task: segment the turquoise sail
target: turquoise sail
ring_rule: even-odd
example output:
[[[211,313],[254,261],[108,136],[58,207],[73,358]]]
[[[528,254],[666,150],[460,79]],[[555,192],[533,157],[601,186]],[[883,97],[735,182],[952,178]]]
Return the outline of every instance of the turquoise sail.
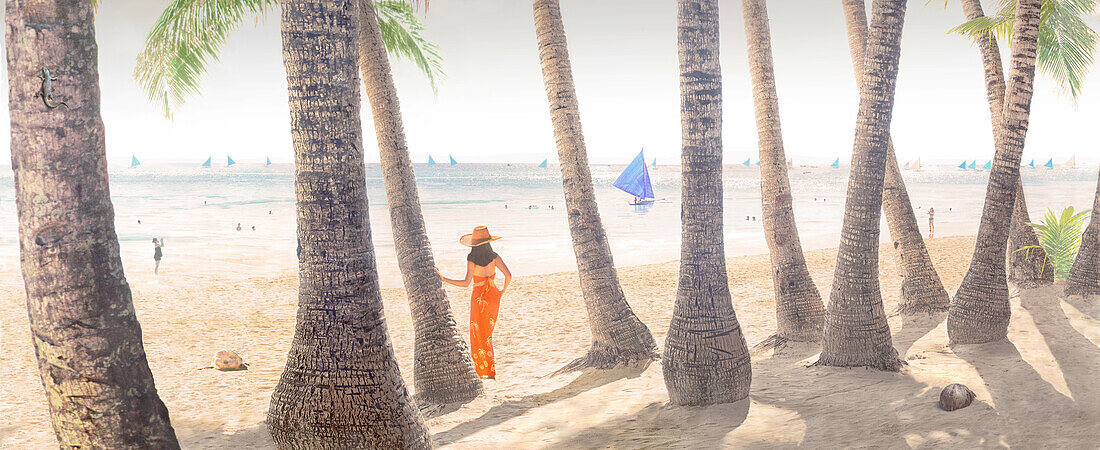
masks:
[[[1029,168],[1030,167],[1034,168],[1035,167],[1035,163],[1034,159],[1032,159],[1029,164]]]
[[[227,166],[231,166],[235,164],[235,162],[231,157],[227,156]]]
[[[743,164],[744,166],[749,167],[750,165],[751,158],[748,158]]]
[[[270,166],[272,164],[270,158],[268,157],[266,157],[266,162],[265,166]]]
[[[1045,165],[1045,167],[1049,168],[1053,168],[1054,166],[1052,157]]]
[[[643,152],[640,152],[635,159],[628,165],[613,184],[617,188],[627,193],[632,195],[643,202],[648,202],[654,200],[654,194],[647,167],[644,159]]]
[[[655,157],[652,162],[652,168],[657,168],[657,163]]]
[[[839,158],[837,158],[831,165],[830,163],[830,167],[837,168],[839,167]]]
[[[957,167],[965,170],[967,167],[967,163],[968,162],[964,161]]]
[[[976,169],[976,160],[972,161],[971,162],[967,167],[969,169]]]
[[[760,166],[761,164],[762,163],[758,160],[755,164],[755,165]]]
[[[430,154],[428,160],[427,164],[428,166],[432,166],[436,164],[435,160],[433,159],[431,155]]]
[[[992,164],[992,162],[991,161],[987,161],[987,162],[983,167],[984,170],[991,170]]]
[[[208,157],[208,158],[205,162],[201,164],[201,167],[211,167],[212,157]]]
[[[141,164],[136,157],[137,156],[132,155],[131,167],[135,167]]]
[[[451,166],[457,165],[458,164],[456,160],[452,157],[454,156],[449,155],[450,163]]]
[[[539,164],[538,167],[541,168],[547,168],[548,166],[548,159],[544,159],[544,161]]]

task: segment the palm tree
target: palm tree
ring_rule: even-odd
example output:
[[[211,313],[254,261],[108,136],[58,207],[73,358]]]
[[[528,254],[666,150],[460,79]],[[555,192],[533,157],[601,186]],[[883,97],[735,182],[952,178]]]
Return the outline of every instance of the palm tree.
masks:
[[[732,304],[724,257],[722,175],[722,87],[719,57],[719,0],[678,0],[678,25],[677,42],[680,72],[682,143],[682,226],[681,259],[676,301],[662,359],[663,375],[671,403],[677,405],[704,405],[735,402],[747,398],[751,382],[750,356]]]
[[[775,344],[780,345],[784,340],[801,341],[815,341],[820,340],[825,311],[819,292],[814,284],[805,261],[794,217],[792,197],[783,145],[776,90],[767,10],[764,0],[742,0],[750,69],[753,85],[754,110],[757,122],[764,229],[771,256],[772,278],[776,299],[777,330]]]
[[[1082,237],[1082,242],[1066,283],[1065,295],[1100,295],[1100,226],[1097,211],[1100,211],[1100,177],[1098,177],[1098,183],[1092,210],[1092,218]]]
[[[293,143],[295,149],[298,238],[301,245],[299,260],[299,306],[296,328],[284,372],[272,395],[267,420],[276,447],[286,449],[313,448],[428,448],[431,444],[423,421],[411,400],[395,359],[386,328],[369,225],[361,133],[359,80],[359,0],[285,0],[282,5],[283,58],[287,74]]]
[[[439,404],[470,401],[481,392],[481,381],[475,371],[465,342],[458,333],[446,294],[435,270],[435,264],[422,213],[413,168],[404,134],[399,102],[377,16],[371,0],[360,0],[360,65],[366,93],[372,109],[398,261],[410,302],[415,334],[414,381],[418,400]]]
[[[577,262],[581,288],[587,309],[592,336],[592,344],[587,354],[566,365],[559,372],[578,370],[588,367],[604,369],[618,365],[652,361],[656,356],[656,344],[648,328],[638,319],[630,308],[621,289],[605,232],[599,215],[585,147],[565,35],[558,0],[535,0],[533,4],[535,26],[543,75],[559,157],[570,230]]]
[[[1005,258],[1011,217],[1019,180],[1019,164],[1027,130],[1034,78],[1040,6],[1043,0],[1019,0],[1017,4],[1009,81],[1004,97],[1004,107],[994,136],[997,149],[989,179],[983,212],[972,262],[952,303],[947,320],[949,338],[954,343],[985,343],[1006,337],[1010,315],[1009,294],[1006,277]]]
[[[405,139],[398,97],[393,82],[387,53],[409,59],[418,65],[434,87],[436,79],[441,76],[439,56],[435,44],[426,41],[421,34],[422,28],[410,3],[397,0],[363,1],[361,5],[361,70],[374,118],[384,182],[386,187],[395,247],[414,322],[415,343],[413,375],[418,401],[437,404],[469,401],[481,392],[481,382],[474,370],[467,346],[459,334],[446,294],[438,277],[420,206],[413,169]],[[198,82],[210,59],[215,58],[224,38],[249,14],[263,14],[276,0],[224,0],[209,2],[193,0],[172,0],[150,32],[145,48],[139,57],[135,75],[150,98],[162,104],[167,115],[181,106],[187,95],[198,92]]]
[[[1054,283],[1054,270],[1041,246],[1032,227],[1027,224],[1031,222],[1027,207],[1021,178],[1017,183],[1016,194],[1012,215],[1006,257],[1007,279],[1022,287],[1032,287]],[[997,134],[1004,105],[1005,85],[1002,61],[995,36],[987,33],[971,34],[978,44],[982,58],[986,84],[987,96],[990,109],[993,134]],[[963,9],[969,23],[982,21],[985,17],[979,0],[962,0]]]
[[[55,433],[61,448],[179,448],[166,407],[159,398],[142,343],[142,334],[120,258],[109,188],[100,97],[97,48],[91,2],[8,2],[6,12],[11,144],[22,267],[35,354]],[[40,77],[56,77],[46,98],[38,97],[45,82]],[[67,106],[49,110],[43,101],[65,102]]]
[[[822,352],[816,364],[834,366],[861,366],[896,372],[903,363],[894,348],[882,301],[878,275],[878,260],[879,228],[889,144],[889,133],[900,52],[900,41],[906,6],[906,0],[877,0],[873,2],[869,36],[866,41],[862,69],[860,99],[850,177],[845,206],[845,212],[832,291],[826,317]]]
[[[894,151],[892,140],[888,137],[886,170],[884,178],[883,208],[894,247],[901,261],[903,279],[899,309],[902,313],[946,311],[949,305],[949,296],[931,262],[930,256],[920,231]],[[862,85],[864,49],[868,33],[864,1],[846,0],[843,2],[849,38],[849,46],[858,85]]]

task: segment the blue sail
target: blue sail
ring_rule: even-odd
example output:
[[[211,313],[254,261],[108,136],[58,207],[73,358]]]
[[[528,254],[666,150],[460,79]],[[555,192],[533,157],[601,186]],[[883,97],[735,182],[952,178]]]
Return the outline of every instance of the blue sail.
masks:
[[[751,158],[748,158],[743,164],[744,166],[748,167],[750,166]]]
[[[235,162],[231,157],[227,156],[227,166],[231,166],[235,164]]]
[[[830,167],[837,168],[839,167],[839,158],[837,158],[830,166]]]
[[[265,166],[270,166],[272,164],[270,158],[268,157],[266,157],[266,162]]]
[[[992,167],[992,163],[991,161],[987,161],[987,162],[983,167],[984,170],[990,170]]]
[[[647,166],[644,159],[643,152],[639,152],[636,158],[630,163],[613,184],[617,188],[644,201],[652,200],[655,198]]]
[[[212,157],[208,157],[208,158],[205,162],[200,165],[203,167],[211,167],[211,165]]]
[[[976,160],[972,161],[971,162],[967,167],[969,169],[976,169]]]
[[[761,164],[762,163],[758,160],[755,164],[755,165],[760,166]]]
[[[456,160],[451,156],[449,154],[450,164],[452,166],[456,165],[458,164]]]
[[[657,168],[657,163],[655,158],[654,157],[652,164],[652,168]]]
[[[1049,168],[1053,168],[1054,166],[1052,157],[1045,165],[1045,167]]]
[[[538,167],[541,168],[547,168],[548,166],[548,159],[544,159],[544,161],[539,164]]]
[[[428,160],[427,164],[428,166],[432,166],[436,164],[435,160],[433,159],[431,155],[430,154]]]
[[[136,157],[137,156],[132,155],[131,167],[135,167],[141,164]]]
[[[1032,159],[1029,164],[1029,168],[1030,167],[1034,168],[1035,167],[1035,163],[1034,159]]]
[[[967,163],[968,162],[964,161],[957,167],[961,169],[966,169],[967,167]]]

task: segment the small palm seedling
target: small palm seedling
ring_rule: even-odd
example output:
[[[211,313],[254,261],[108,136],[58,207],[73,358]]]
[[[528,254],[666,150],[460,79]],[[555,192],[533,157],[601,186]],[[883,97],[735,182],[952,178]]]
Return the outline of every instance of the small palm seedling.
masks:
[[[1055,270],[1055,278],[1062,279],[1067,278],[1080,246],[1085,221],[1091,211],[1087,210],[1076,212],[1072,206],[1062,209],[1060,214],[1049,208],[1041,223],[1027,223],[1034,228],[1039,236],[1040,246],[1028,246],[1020,248],[1016,251],[1029,251],[1040,247],[1045,251]]]

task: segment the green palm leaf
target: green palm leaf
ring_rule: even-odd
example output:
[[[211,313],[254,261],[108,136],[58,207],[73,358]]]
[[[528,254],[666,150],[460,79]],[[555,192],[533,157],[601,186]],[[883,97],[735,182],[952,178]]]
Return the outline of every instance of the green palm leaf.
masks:
[[[1083,226],[1090,213],[1089,210],[1074,213],[1074,207],[1067,207],[1059,213],[1049,209],[1043,220],[1043,223],[1028,223],[1039,234],[1039,241],[1055,269],[1055,278],[1067,278],[1081,244]]]
[[[277,0],[171,0],[147,35],[144,47],[137,57],[134,76],[148,98],[162,108],[166,117],[170,117],[190,96],[198,95],[201,90],[201,80],[211,62],[218,60],[218,55],[227,37],[248,17],[262,18],[270,9],[277,6]],[[434,92],[443,76],[442,61],[437,46],[423,36],[423,27],[415,15],[415,5],[427,6],[427,1],[412,0],[414,5],[398,0],[380,0],[375,3],[384,42],[391,56],[410,60],[425,73]]]

